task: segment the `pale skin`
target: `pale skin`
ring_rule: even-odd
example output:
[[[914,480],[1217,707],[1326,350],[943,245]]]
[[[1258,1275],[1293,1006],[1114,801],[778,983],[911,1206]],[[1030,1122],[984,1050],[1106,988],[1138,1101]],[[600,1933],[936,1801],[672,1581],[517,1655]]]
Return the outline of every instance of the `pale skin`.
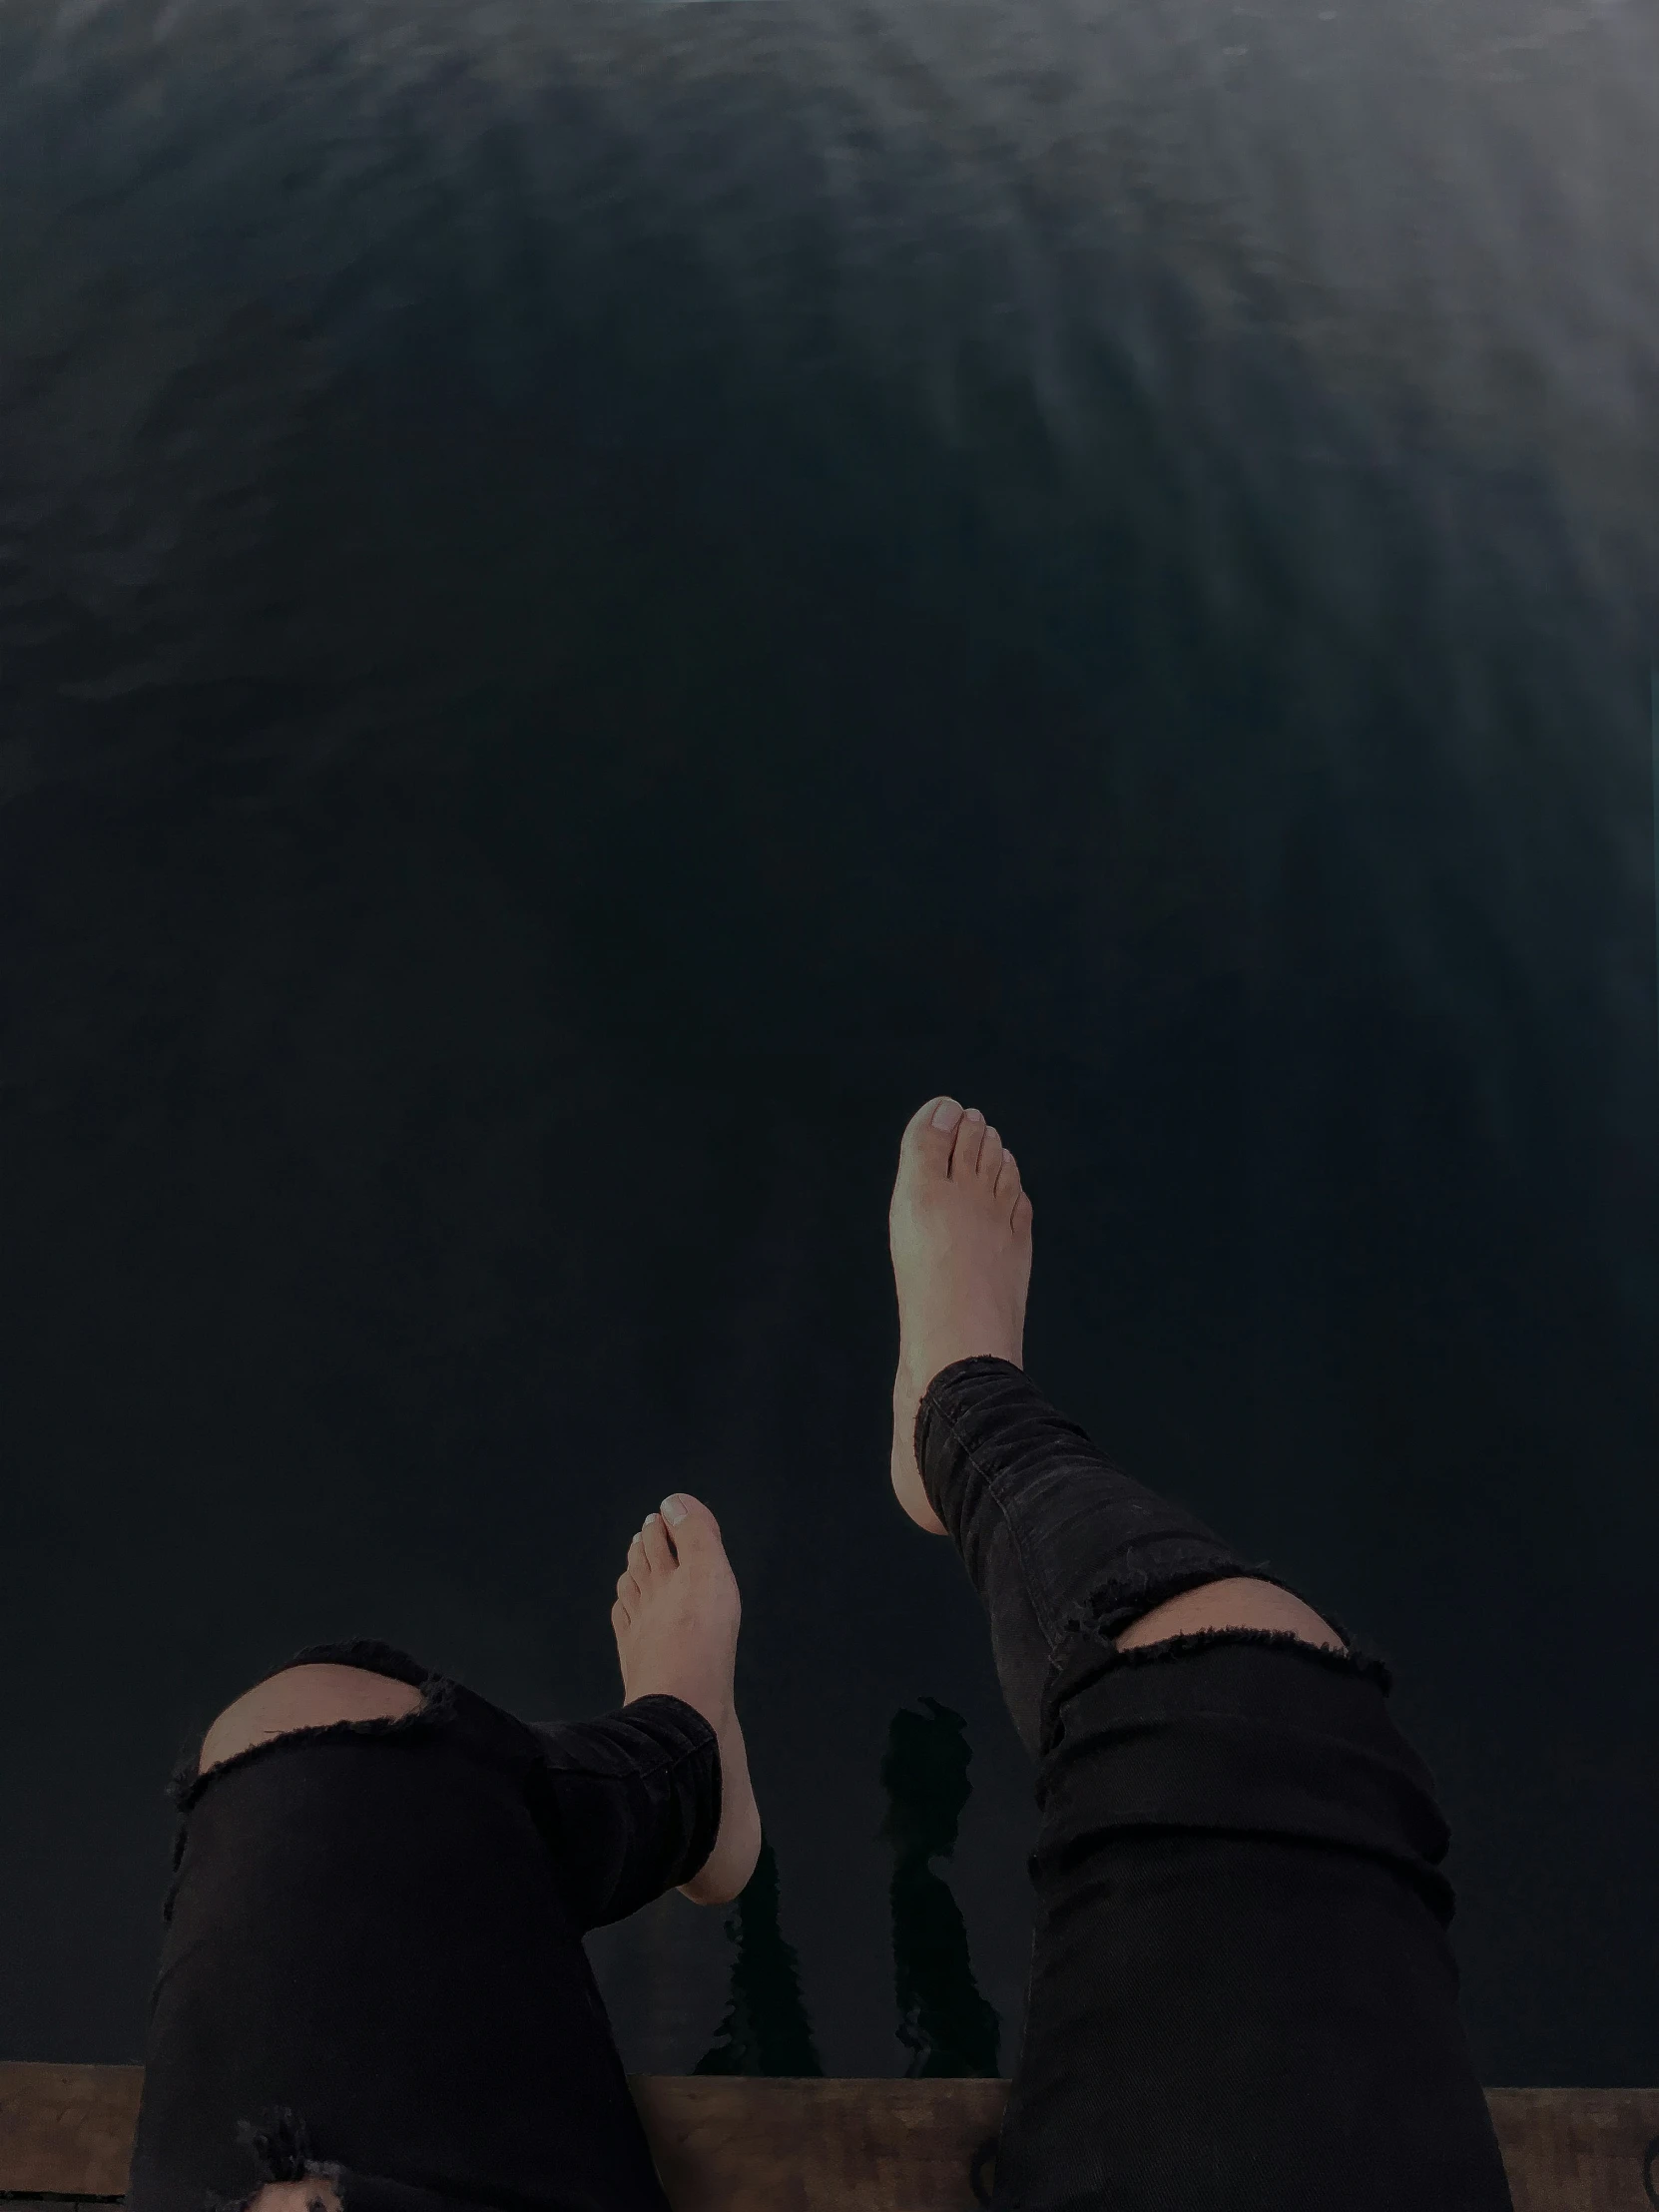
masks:
[[[930,1533],[947,1533],[925,1496],[912,1445],[916,1410],[933,1377],[959,1360],[987,1354],[1023,1366],[1023,1330],[1031,1267],[1033,1210],[1013,1155],[979,1110],[939,1096],[919,1107],[904,1130],[889,1214],[889,1238],[901,1327],[889,1474],[899,1503],[913,1522]],[[611,1612],[626,1702],[652,1694],[672,1694],[694,1707],[716,1731],[722,1759],[722,1819],[714,1850],[681,1893],[699,1905],[728,1903],[749,1883],[763,1835],[734,1698],[736,1648],[741,1612],[738,1588],[713,1511],[688,1493],[674,1493],[632,1539]],[[256,1686],[224,1711],[207,1733],[198,1762],[202,1773],[262,1740],[343,1719],[396,1718],[416,1709],[421,1696],[412,1686],[350,1666],[318,1663],[292,1667]],[[1118,1649],[1136,1648],[1195,1631],[1235,1628],[1281,1630],[1329,1650],[1346,1648],[1326,1621],[1289,1592],[1253,1577],[1232,1577],[1194,1588],[1151,1609],[1116,1638]],[[321,2178],[266,2184],[250,2212],[340,2212],[332,2185]]]

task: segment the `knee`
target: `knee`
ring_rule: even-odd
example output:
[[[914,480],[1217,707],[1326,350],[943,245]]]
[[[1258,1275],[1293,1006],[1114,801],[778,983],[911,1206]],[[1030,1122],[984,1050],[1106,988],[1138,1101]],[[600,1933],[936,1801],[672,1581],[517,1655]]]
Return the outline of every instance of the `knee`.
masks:
[[[339,2199],[331,2181],[322,2176],[305,2180],[266,2184],[248,2208],[248,2212],[340,2212]]]
[[[335,1721],[401,1717],[419,1707],[422,1694],[413,1685],[357,1667],[330,1663],[308,1663],[289,1668],[256,1685],[220,1714],[207,1733],[198,1760],[199,1775],[255,1745],[294,1730],[325,1725]]]
[[[1277,1585],[1249,1577],[1232,1577],[1197,1586],[1152,1608],[1116,1638],[1117,1649],[1127,1649],[1202,1630],[1239,1627],[1286,1631],[1311,1644],[1340,1651],[1347,1647],[1325,1621],[1297,1596]]]

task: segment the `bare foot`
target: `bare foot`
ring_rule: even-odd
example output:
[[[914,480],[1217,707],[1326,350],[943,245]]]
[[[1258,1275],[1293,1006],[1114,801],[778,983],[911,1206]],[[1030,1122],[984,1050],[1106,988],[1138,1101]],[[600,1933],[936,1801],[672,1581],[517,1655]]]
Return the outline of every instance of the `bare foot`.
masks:
[[[626,1702],[657,1693],[678,1697],[705,1717],[719,1736],[723,1811],[713,1853],[692,1880],[680,1886],[682,1894],[698,1904],[725,1904],[749,1883],[760,1854],[762,1831],[734,1700],[735,1659],[741,1612],[739,1591],[712,1511],[692,1496],[676,1492],[633,1538],[612,1611]]]
[[[925,1494],[912,1445],[919,1400],[936,1375],[959,1360],[989,1354],[1022,1366],[1023,1327],[1032,1256],[1032,1204],[1022,1190],[1016,1162],[978,1111],[944,1098],[927,1100],[905,1128],[889,1215],[889,1233],[900,1320],[899,1358],[893,1392],[892,1484],[904,1511],[925,1531],[946,1533]]]

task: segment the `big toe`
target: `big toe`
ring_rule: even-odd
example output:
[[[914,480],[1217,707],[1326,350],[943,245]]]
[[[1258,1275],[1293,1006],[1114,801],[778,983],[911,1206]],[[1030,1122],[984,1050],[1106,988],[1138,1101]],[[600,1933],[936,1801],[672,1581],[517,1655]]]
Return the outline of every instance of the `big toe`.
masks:
[[[936,1096],[926,1101],[912,1116],[901,1137],[898,1184],[903,1185],[907,1179],[944,1181],[948,1175],[956,1129],[964,1114],[961,1105],[950,1096]]]
[[[710,1508],[690,1493],[677,1492],[662,1500],[661,1511],[677,1553],[684,1562],[691,1563],[701,1558],[710,1559],[723,1555],[724,1549],[718,1521]]]

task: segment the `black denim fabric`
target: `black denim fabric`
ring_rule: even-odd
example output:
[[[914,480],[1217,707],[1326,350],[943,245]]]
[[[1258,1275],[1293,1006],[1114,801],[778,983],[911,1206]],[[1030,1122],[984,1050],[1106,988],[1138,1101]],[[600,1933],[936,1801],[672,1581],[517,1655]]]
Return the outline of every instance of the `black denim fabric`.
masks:
[[[722,1808],[718,1740],[704,1718],[675,1697],[648,1696],[593,1722],[528,1724],[384,1643],[358,1639],[307,1647],[268,1671],[319,1660],[356,1665],[419,1687],[423,1703],[410,1716],[305,1729],[254,1748],[198,1777],[194,1751],[172,1779],[180,1823],[160,1969],[150,2005],[144,2088],[128,2191],[129,2212],[204,2212],[249,2200],[267,2180],[332,2179],[346,2212],[666,2212],[666,2203],[581,1938],[694,1876],[714,1847]]]
[[[1037,1912],[1025,2032],[997,2151],[994,2212],[1510,2212],[1500,2152],[1457,2008],[1458,1975],[1447,1937],[1455,1898],[1440,1869],[1450,1838],[1427,1770],[1388,1715],[1389,1668],[1322,1606],[1348,1652],[1325,1651],[1279,1631],[1213,1630],[1119,1653],[1112,1639],[1151,1606],[1200,1583],[1242,1573],[1294,1587],[1119,1470],[1007,1361],[974,1358],[937,1376],[917,1411],[916,1448],[925,1491],[958,1548],[988,1614],[996,1665],[1017,1729],[1038,1758],[1039,1839],[1030,1863]]]

